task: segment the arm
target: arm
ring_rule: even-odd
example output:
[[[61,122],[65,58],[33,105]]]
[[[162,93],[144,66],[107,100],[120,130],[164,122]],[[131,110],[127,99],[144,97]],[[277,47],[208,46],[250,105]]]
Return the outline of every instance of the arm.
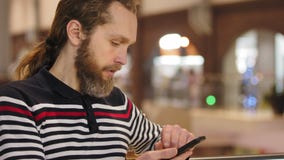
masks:
[[[161,128],[160,126],[148,120],[142,112],[133,104],[132,116],[131,129],[130,145],[134,148],[135,152],[139,154],[146,151],[153,150],[154,150],[154,145],[159,139],[160,141]]]
[[[193,139],[194,137],[191,133],[177,125],[167,125],[163,127],[161,140],[155,144],[155,150],[153,151],[148,151],[140,155],[137,159],[138,160],[152,160],[169,159],[180,160],[184,160],[191,156],[193,151],[193,148],[177,157],[175,157],[177,154],[177,149]]]
[[[5,96],[0,96],[0,159],[44,159],[44,155],[43,146],[33,118],[33,116],[27,105],[21,100]]]
[[[194,138],[193,134],[189,132],[185,129],[177,125],[167,125],[162,128],[156,124],[150,121],[134,106],[133,113],[133,117],[135,117],[132,129],[133,135],[131,139],[132,144],[135,150],[139,153],[146,152],[139,156],[139,160],[147,159],[151,160],[152,159],[163,159],[173,157],[177,154],[177,148],[178,148],[190,141]],[[192,155],[192,149],[176,158],[181,159],[185,159],[191,155]],[[143,146],[144,143],[144,149],[138,146]]]

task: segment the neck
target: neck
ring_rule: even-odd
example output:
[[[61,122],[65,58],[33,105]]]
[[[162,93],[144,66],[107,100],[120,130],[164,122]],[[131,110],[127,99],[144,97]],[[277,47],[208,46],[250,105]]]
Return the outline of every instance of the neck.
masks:
[[[59,55],[54,64],[49,71],[52,74],[61,81],[75,90],[79,91],[79,84],[77,76],[77,72],[75,67],[75,63],[76,49],[72,48],[68,48],[66,45],[61,51],[59,54]]]

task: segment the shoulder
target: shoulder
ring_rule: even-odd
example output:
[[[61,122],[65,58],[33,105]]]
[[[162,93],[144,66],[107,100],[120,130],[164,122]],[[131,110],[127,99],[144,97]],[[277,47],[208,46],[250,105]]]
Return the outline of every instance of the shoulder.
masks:
[[[16,81],[10,82],[0,86],[0,97],[5,97],[20,100],[24,100],[28,102],[28,101],[31,97],[28,96],[31,91],[32,93],[33,87],[31,86],[35,86],[37,85],[29,82],[31,80],[22,80],[20,81]]]
[[[100,99],[96,98],[94,99],[96,104],[97,103],[104,104],[112,106],[135,106],[128,96],[123,91],[116,87],[115,86],[109,96],[102,98],[98,98]]]
[[[108,103],[114,106],[125,104],[128,99],[126,94],[122,92],[119,88],[116,87],[115,86],[109,96],[105,97],[104,100]]]
[[[116,97],[123,98],[127,95],[119,89],[120,88],[114,87],[112,91],[113,92],[111,92],[109,97]]]
[[[30,116],[30,110],[28,106],[28,104],[23,91],[20,90],[21,83],[18,81],[16,82],[10,82],[1,86],[0,87],[0,106],[2,113],[1,115],[26,115]]]
[[[24,90],[21,88],[24,88],[24,85],[22,81],[13,81],[15,82],[10,82],[6,84],[0,86],[0,96],[4,96],[15,97],[20,94],[21,90]]]

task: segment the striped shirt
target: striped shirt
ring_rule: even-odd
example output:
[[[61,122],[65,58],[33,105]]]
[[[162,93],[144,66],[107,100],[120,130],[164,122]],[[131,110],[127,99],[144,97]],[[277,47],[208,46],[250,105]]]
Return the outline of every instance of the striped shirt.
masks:
[[[128,147],[131,146],[139,153],[152,149],[155,142],[159,139],[161,128],[147,119],[133,103],[129,100],[125,94],[115,87],[109,96],[104,98],[99,98],[82,95],[51,75],[46,69],[42,69],[39,73],[29,79],[13,82],[1,87],[0,92],[0,159],[85,159],[107,159],[111,160],[120,159],[125,159]]]

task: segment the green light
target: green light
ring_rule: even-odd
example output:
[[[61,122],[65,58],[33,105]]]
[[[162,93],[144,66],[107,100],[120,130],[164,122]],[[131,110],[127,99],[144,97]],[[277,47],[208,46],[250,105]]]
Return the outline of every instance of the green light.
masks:
[[[215,105],[216,101],[216,100],[215,96],[211,95],[209,95],[208,97],[207,95],[206,101],[207,105],[211,106]]]

